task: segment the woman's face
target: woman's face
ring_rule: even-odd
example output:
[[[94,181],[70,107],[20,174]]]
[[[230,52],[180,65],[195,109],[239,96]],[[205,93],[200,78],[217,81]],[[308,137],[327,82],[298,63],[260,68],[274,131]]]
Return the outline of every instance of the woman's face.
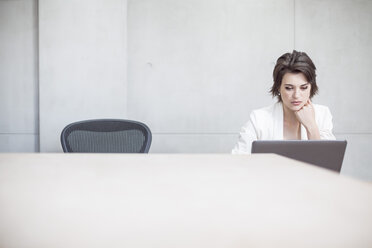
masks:
[[[298,111],[306,104],[310,97],[310,93],[311,85],[307,80],[303,73],[287,73],[283,76],[281,85],[279,91],[280,92],[283,105],[287,109],[293,111]]]

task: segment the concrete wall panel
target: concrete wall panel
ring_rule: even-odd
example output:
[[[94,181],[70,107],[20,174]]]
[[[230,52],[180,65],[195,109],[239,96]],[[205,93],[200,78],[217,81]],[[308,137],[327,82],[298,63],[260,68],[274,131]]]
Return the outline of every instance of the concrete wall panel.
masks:
[[[33,152],[38,151],[38,135],[36,134],[0,134],[0,152]]]
[[[275,60],[279,55],[292,49],[293,45],[293,1],[263,1],[184,0],[128,0],[128,114],[131,118],[145,121],[158,133],[236,133],[246,121],[251,110],[272,103],[268,91],[272,84],[272,72]]]
[[[335,131],[342,133],[372,133],[372,116],[368,113],[372,107],[370,92],[372,92],[372,80],[371,76],[372,60],[372,1],[360,0],[355,1],[349,0],[331,1],[297,0],[295,11],[295,45],[297,49],[307,51],[314,61],[318,69],[318,82],[320,90],[320,96],[316,98],[318,102],[328,105],[333,113],[335,124]]]
[[[13,1],[0,1],[0,107],[0,135],[4,135],[0,142],[0,151],[24,151],[19,147],[23,147],[27,151],[36,151],[39,149],[33,145],[38,139],[38,98],[37,33],[37,0],[15,0]],[[31,142],[28,141],[24,144],[16,144],[12,147],[12,142],[5,141],[4,136],[15,135],[15,137],[20,137],[17,135],[25,135],[31,139],[36,139]],[[21,142],[23,139],[14,138]]]
[[[230,153],[239,135],[235,134],[153,134],[153,140],[152,145],[150,151],[152,153]]]
[[[371,146],[372,136],[371,134],[336,134],[337,139],[346,140],[348,141],[347,147],[345,155],[342,169],[341,174],[350,176],[368,181],[372,181],[372,150]]]
[[[39,5],[40,54],[40,150],[44,152],[61,151],[59,137],[63,127],[72,122],[86,119],[99,118],[126,118],[126,1],[120,0],[93,0],[75,1],[53,0],[40,0]]]

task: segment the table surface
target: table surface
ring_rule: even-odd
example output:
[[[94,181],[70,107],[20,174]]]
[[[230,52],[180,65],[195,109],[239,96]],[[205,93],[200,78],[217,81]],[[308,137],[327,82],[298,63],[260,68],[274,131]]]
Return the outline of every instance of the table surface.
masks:
[[[271,154],[238,155],[210,154],[199,155],[185,154],[0,154],[0,247],[49,247],[162,247],[317,247],[372,247],[372,184],[345,177],[327,170]]]

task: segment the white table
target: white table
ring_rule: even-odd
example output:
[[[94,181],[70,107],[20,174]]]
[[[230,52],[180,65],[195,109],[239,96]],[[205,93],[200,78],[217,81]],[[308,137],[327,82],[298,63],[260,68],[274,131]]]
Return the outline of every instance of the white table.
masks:
[[[180,155],[158,154],[136,155],[114,154],[0,154],[0,247],[42,248],[67,247],[152,247],[166,248],[193,247],[328,247],[372,247],[372,184],[354,180],[323,169],[275,155],[262,154],[250,155]]]

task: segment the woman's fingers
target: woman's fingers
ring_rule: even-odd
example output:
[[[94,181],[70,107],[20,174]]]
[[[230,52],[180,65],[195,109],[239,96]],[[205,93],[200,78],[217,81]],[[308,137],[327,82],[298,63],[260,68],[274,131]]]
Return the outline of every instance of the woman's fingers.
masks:
[[[312,106],[312,103],[310,99],[308,99],[306,103],[305,102],[304,106]]]

